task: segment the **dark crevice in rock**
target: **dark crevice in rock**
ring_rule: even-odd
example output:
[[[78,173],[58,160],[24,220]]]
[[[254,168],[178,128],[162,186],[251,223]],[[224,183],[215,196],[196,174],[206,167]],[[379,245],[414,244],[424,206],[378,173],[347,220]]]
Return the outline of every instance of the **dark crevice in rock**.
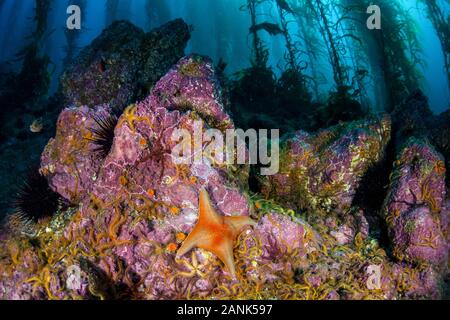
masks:
[[[387,146],[382,160],[372,166],[363,177],[359,187],[356,191],[355,197],[353,201],[353,206],[359,207],[363,209],[370,228],[370,235],[379,241],[381,247],[388,249],[390,241],[388,236],[386,223],[380,214],[387,196],[393,164],[396,157],[396,148],[395,141],[391,140]]]

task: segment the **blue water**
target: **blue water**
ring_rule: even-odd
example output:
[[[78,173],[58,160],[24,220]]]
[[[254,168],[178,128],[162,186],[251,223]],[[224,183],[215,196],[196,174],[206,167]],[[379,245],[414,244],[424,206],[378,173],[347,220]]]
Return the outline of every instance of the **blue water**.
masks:
[[[154,6],[151,16],[147,14],[145,7],[147,2],[156,3],[158,0],[120,0],[119,11],[116,18],[129,20],[146,31],[172,19],[180,17],[195,27],[186,53],[194,52],[207,55],[217,61],[222,57],[228,64],[227,72],[231,74],[249,66],[250,50],[250,38],[248,34],[250,19],[248,13],[238,9],[247,1],[238,0],[159,0],[160,6]],[[430,22],[426,17],[424,8],[414,0],[398,0],[405,6],[416,21],[418,38],[422,47],[422,57],[425,62],[425,66],[417,66],[423,75],[422,88],[430,100],[430,104],[434,112],[439,113],[450,107],[450,92],[444,69],[444,59],[439,40]],[[33,26],[32,19],[35,0],[0,0],[0,63],[10,62],[9,67],[18,69],[18,64],[14,62],[14,56],[24,44]],[[74,1],[68,0],[55,0],[49,15],[49,33],[45,40],[45,52],[48,53],[55,67],[52,90],[56,89],[58,76],[61,72],[65,44],[64,29],[67,16],[65,8]],[[79,42],[80,47],[86,45],[100,33],[106,25],[105,4],[107,0],[87,0],[87,7],[82,18],[82,35]],[[264,34],[262,37],[270,51],[270,64],[276,73],[285,65],[284,58],[285,50],[283,38],[279,36],[273,37]],[[325,94],[331,87],[330,67],[325,58],[321,64],[322,72],[328,80],[321,84],[320,88]],[[260,10],[261,19],[273,21],[273,6],[265,5]],[[445,1],[441,1],[441,5],[445,7],[446,15],[450,12],[450,5]],[[291,23],[291,31],[295,33],[297,26]]]

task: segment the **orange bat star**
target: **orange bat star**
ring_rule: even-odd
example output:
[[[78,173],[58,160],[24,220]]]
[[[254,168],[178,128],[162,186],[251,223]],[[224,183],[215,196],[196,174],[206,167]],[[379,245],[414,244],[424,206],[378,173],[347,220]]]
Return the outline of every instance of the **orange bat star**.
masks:
[[[201,248],[209,251],[213,253],[225,264],[233,279],[236,279],[236,273],[233,254],[234,240],[240,233],[245,226],[250,225],[256,225],[256,223],[248,217],[244,216],[233,217],[229,217],[221,215],[213,208],[207,190],[203,189],[200,191],[199,208],[199,218],[197,223],[193,230],[183,243],[177,253],[177,259],[178,259],[195,247]]]

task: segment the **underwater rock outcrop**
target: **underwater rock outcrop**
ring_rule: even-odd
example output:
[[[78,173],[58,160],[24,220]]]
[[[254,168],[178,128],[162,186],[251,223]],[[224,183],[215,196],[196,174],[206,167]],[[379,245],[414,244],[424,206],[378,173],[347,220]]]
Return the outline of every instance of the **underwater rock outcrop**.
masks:
[[[41,174],[47,178],[51,187],[67,200],[73,203],[77,203],[90,192],[102,160],[101,154],[96,151],[95,139],[91,130],[99,125],[95,122],[96,117],[107,117],[112,111],[108,105],[102,105],[94,108],[90,108],[86,106],[68,108],[62,111],[57,122],[56,136],[49,141],[41,156]]]
[[[189,165],[177,165],[173,161],[170,153],[175,144],[171,139],[172,131],[178,127],[193,132],[195,120],[204,119],[204,126],[213,126],[219,129],[233,128],[232,122],[223,109],[211,61],[197,56],[190,56],[183,59],[159,81],[148,98],[127,108],[118,120],[110,153],[104,159],[95,151],[89,129],[96,126],[95,117],[112,111],[109,106],[69,108],[63,111],[58,122],[57,137],[50,141],[42,156],[41,173],[47,176],[51,187],[76,206],[68,210],[56,213],[52,219],[39,222],[36,227],[38,236],[32,241],[18,234],[2,241],[2,251],[9,254],[1,257],[2,273],[0,277],[3,298],[23,299],[36,298],[60,299],[65,298],[138,298],[147,299],[203,297],[219,294],[218,282],[231,285],[235,283],[214,255],[204,250],[194,250],[177,260],[175,254],[187,234],[191,231],[198,216],[198,196],[201,188],[207,188],[212,201],[220,213],[229,216],[247,216],[255,210],[245,192],[244,183],[248,167],[222,167],[209,162]],[[238,238],[239,254],[236,261],[237,273],[240,277],[245,272],[255,279],[278,278],[273,269],[293,272],[291,262],[298,259],[305,261],[306,253],[314,251],[317,241],[314,231],[299,219],[293,219],[273,212],[259,221],[253,230],[244,231]],[[285,258],[274,262],[274,256]],[[257,270],[259,263],[266,267]]]
[[[269,177],[262,181],[262,193],[267,197],[273,198],[287,206],[294,205],[296,209],[311,209],[326,212],[331,211],[345,213],[351,206],[356,191],[363,176],[369,168],[382,158],[386,146],[390,140],[391,130],[391,120],[387,117],[379,119],[361,121],[338,125],[329,129],[323,130],[316,134],[311,134],[301,131],[296,133],[294,137],[287,141],[280,156],[280,173]]]
[[[197,129],[215,128],[220,131],[234,128],[233,122],[224,109],[221,94],[212,63],[208,58],[193,55],[183,58],[158,81],[147,98],[126,108],[113,127],[111,145],[99,152],[95,133],[101,121],[114,113],[110,104],[70,107],[62,111],[58,121],[56,137],[51,139],[42,155],[40,172],[48,179],[50,187],[71,203],[70,207],[62,206],[53,216],[36,222],[36,235],[31,238],[14,230],[4,230],[0,235],[0,298],[7,299],[317,299],[400,299],[441,297],[442,271],[435,267],[443,262],[440,256],[419,267],[410,263],[416,260],[393,261],[377,241],[369,236],[368,224],[361,209],[353,213],[352,198],[364,172],[381,157],[390,138],[390,118],[366,120],[336,126],[313,135],[300,132],[288,143],[280,162],[283,167],[281,173],[266,180],[264,197],[248,192],[249,166],[220,165],[208,158],[200,163],[177,164],[171,152],[177,143],[171,139],[175,129],[184,129],[191,134]],[[235,239],[232,260],[228,249],[228,261],[234,261],[236,279],[212,251],[196,248],[178,256],[179,250],[199,219],[200,192],[208,192],[208,203],[218,214],[228,217],[250,217],[255,223],[242,229]],[[441,190],[444,172],[440,166],[433,177],[436,190]],[[437,199],[444,220],[449,206],[442,197]],[[304,219],[319,211],[325,213],[319,223]],[[422,162],[432,165],[437,158],[424,151]],[[426,233],[433,218],[416,231]],[[419,168],[419,175],[429,174],[428,165]],[[421,215],[426,205],[421,204],[412,216]],[[378,281],[372,282],[373,270],[380,270]],[[210,232],[218,237],[217,229]],[[202,152],[209,146],[204,142]]]
[[[213,73],[212,63],[199,56],[191,56],[183,59],[159,81],[148,98],[139,103],[130,105],[119,119],[115,132],[114,142],[110,153],[101,165],[92,193],[99,196],[102,201],[107,202],[117,198],[117,192],[127,189],[139,198],[144,197],[163,199],[172,206],[172,211],[177,211],[173,206],[180,208],[196,206],[198,189],[203,185],[210,185],[212,199],[217,201],[219,209],[226,214],[248,214],[246,199],[239,195],[238,188],[244,183],[243,177],[248,176],[248,167],[236,168],[234,173],[231,168],[194,163],[190,166],[186,164],[175,164],[170,151],[180,142],[171,139],[175,129],[182,128],[194,135],[196,121],[201,121],[204,131],[208,125],[218,129],[234,128],[232,122],[223,109]],[[189,70],[193,73],[185,73]]]
[[[385,205],[384,211],[393,247],[393,255],[400,260],[413,263],[430,264],[439,268],[446,266],[448,259],[447,237],[443,232],[448,229],[448,213],[445,201],[446,197],[445,176],[446,170],[443,157],[426,141],[411,138],[404,146],[397,159],[391,179],[391,183]]]
[[[426,139],[444,156],[447,169],[450,165],[450,112],[446,111],[439,115],[434,115],[429,106],[428,99],[420,90],[416,90],[401,104],[396,108],[392,114],[393,121],[393,125],[395,132],[395,142],[398,148],[402,146],[411,137]],[[450,187],[450,181],[449,170],[447,170],[447,187]]]
[[[174,64],[184,55],[184,50],[190,37],[190,31],[188,26],[183,20],[179,19],[170,22],[146,34],[140,29],[126,21],[117,21],[104,30],[102,34],[88,46],[82,50],[77,59],[70,65],[61,78],[61,90],[66,104],[73,104],[77,106],[85,105],[91,107],[107,103],[113,108],[122,109],[139,98],[143,98],[148,94],[150,89],[168,70]]]
[[[39,51],[42,46],[30,45],[25,48],[22,67],[19,73],[0,72],[0,104],[3,108],[0,112],[1,123],[0,138],[3,147],[0,151],[0,171],[5,187],[0,189],[0,205],[7,208],[11,198],[17,193],[18,177],[24,177],[29,167],[38,167],[41,150],[54,134],[56,120],[63,107],[82,106],[93,108],[106,103],[113,109],[121,113],[128,104],[144,98],[149,94],[150,89],[184,54],[184,49],[190,37],[189,26],[181,20],[175,20],[146,34],[129,22],[121,21],[111,26],[79,54],[62,76],[57,94],[47,97],[51,82],[50,59]],[[29,127],[36,122],[41,124],[38,130]],[[60,140],[60,147],[68,152],[70,146],[65,146]],[[9,208],[0,214],[0,219],[4,219]],[[92,169],[86,167],[89,172],[97,169]],[[77,130],[67,127],[66,130]],[[72,114],[80,111],[73,110]],[[75,144],[72,140],[69,145]]]

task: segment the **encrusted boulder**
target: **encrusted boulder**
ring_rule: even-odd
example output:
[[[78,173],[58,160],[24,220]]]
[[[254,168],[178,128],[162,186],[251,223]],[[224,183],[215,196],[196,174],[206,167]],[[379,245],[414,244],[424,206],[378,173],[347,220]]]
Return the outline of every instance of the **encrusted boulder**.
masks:
[[[122,193],[149,201],[157,200],[188,211],[196,207],[197,193],[201,186],[210,186],[212,199],[217,201],[219,207],[225,214],[248,214],[247,201],[238,191],[248,176],[248,167],[233,168],[208,161],[198,163],[194,161],[194,152],[205,152],[208,142],[200,146],[202,150],[193,152],[192,158],[186,164],[176,164],[173,158],[172,151],[179,142],[173,139],[174,130],[182,128],[194,136],[194,131],[204,132],[209,127],[220,129],[233,129],[233,124],[223,108],[214,75],[212,61],[198,56],[191,56],[183,59],[159,81],[148,98],[141,102],[129,106],[119,120],[116,128],[114,141],[111,151],[102,164],[93,193],[104,201],[117,198]],[[188,68],[194,68],[196,73],[185,73]]]
[[[85,106],[92,107],[103,104],[109,104],[112,108],[122,110],[129,104],[147,95],[150,89],[167,71],[177,61],[184,55],[184,49],[190,37],[189,27],[183,20],[179,19],[170,22],[146,34],[140,29],[126,21],[117,21],[104,30],[101,35],[88,46],[82,50],[77,59],[70,65],[61,78],[61,91],[66,105]]]
[[[450,109],[438,115],[433,114],[429,106],[428,98],[420,90],[416,90],[401,104],[396,108],[392,114],[394,131],[396,132],[395,136],[395,140],[397,147],[403,146],[410,137],[414,137],[429,140],[434,147],[445,157],[447,169],[450,164]],[[449,171],[447,171],[447,188],[450,184],[450,180]]]
[[[446,170],[443,157],[427,141],[411,138],[404,146],[398,157],[394,167],[394,171],[391,177],[391,182],[383,212],[386,219],[392,241],[394,255],[399,259],[409,262],[428,264],[438,267],[446,265],[448,257],[447,241],[443,232],[447,227],[442,225],[448,223],[447,212],[445,201],[446,196],[445,177]]]
[[[269,177],[262,182],[262,193],[267,197],[272,197],[285,205],[302,209],[315,209],[313,210],[344,212],[350,208],[356,191],[362,178],[369,168],[382,158],[386,146],[390,138],[391,123],[388,117],[378,119],[360,121],[336,126],[313,135],[302,131],[296,133],[294,137],[287,141],[280,156],[280,173]]]
[[[109,105],[101,105],[93,108],[89,108],[85,106],[68,108],[62,111],[57,121],[56,136],[49,141],[41,156],[41,167],[40,172],[48,179],[50,186],[64,198],[73,203],[77,203],[90,192],[103,159],[97,150],[98,146],[93,142],[94,136],[92,129],[98,126],[96,119],[107,117],[111,112]]]
[[[242,263],[247,276],[251,279],[263,279],[271,281],[279,280],[283,275],[293,275],[297,269],[301,269],[309,267],[308,254],[317,251],[319,247],[320,238],[313,228],[300,219],[293,219],[275,212],[271,212],[263,216],[256,227],[242,235],[238,251],[242,253]],[[267,270],[273,270],[269,274]]]

